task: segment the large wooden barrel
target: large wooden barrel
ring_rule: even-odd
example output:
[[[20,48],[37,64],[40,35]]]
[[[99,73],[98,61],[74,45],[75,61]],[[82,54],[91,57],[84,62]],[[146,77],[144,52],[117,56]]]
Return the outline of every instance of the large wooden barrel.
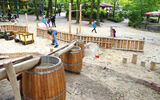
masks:
[[[81,47],[81,51],[83,51],[81,53],[83,58],[84,56],[84,41],[82,40],[78,40],[76,44],[76,46],[77,46]]]
[[[66,94],[66,83],[64,69],[62,64],[61,59],[55,56],[42,56],[41,59],[40,65],[32,69],[27,71],[22,74],[22,88],[24,100],[65,100]]]
[[[81,72],[82,66],[82,61],[81,48],[78,46],[74,46],[71,50],[66,53],[64,53],[61,57],[65,70],[72,72],[79,73]]]

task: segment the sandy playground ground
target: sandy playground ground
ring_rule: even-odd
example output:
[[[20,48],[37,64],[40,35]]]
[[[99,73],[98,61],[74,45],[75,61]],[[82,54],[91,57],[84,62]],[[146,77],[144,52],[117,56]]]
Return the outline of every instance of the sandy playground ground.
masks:
[[[83,20],[82,25],[82,30],[81,34],[86,35],[97,36],[101,36],[106,37],[110,35],[110,26],[114,26],[117,32],[117,37],[121,38],[122,37],[133,38],[137,39],[138,38],[142,39],[144,36],[146,39],[145,45],[144,52],[139,52],[125,51],[109,49],[99,48],[96,54],[100,56],[99,58],[96,58],[95,55],[91,56],[85,56],[83,60],[83,67],[82,71],[80,75],[75,74],[66,72],[67,88],[67,96],[66,100],[160,100],[160,94],[153,90],[143,85],[139,84],[128,78],[124,77],[124,75],[128,75],[137,78],[143,79],[154,82],[160,85],[160,65],[157,65],[155,71],[151,71],[149,67],[150,67],[150,62],[153,61],[160,62],[160,33],[144,31],[128,27],[125,22],[119,23],[114,23],[107,21],[101,23],[101,27],[97,27],[97,34],[91,32],[92,26],[87,24],[89,23]],[[51,45],[51,41],[47,39],[39,37],[36,37],[36,22],[34,16],[28,16],[29,22],[29,32],[34,32],[35,38],[35,43],[25,46],[19,43],[15,43],[14,40],[6,41],[0,38],[0,53],[5,53],[26,52],[38,52],[42,54],[47,54],[53,46]],[[0,83],[0,100],[5,100],[8,98],[12,98],[13,96],[8,80],[2,80]],[[56,22],[57,26],[55,29],[58,31],[68,32],[68,22],[63,16],[57,17]],[[132,54],[138,54],[137,64],[132,64],[131,62]],[[18,25],[25,25],[25,19],[24,15],[21,15],[19,20]],[[72,33],[75,34],[76,32],[76,28],[80,26],[73,21],[72,22]],[[122,64],[122,58],[125,57],[129,59],[126,65]],[[146,61],[146,67],[139,66],[141,61]],[[60,47],[67,44],[58,40]],[[115,71],[104,70],[105,67]],[[7,24],[13,24],[11,23],[0,23],[0,25]],[[56,50],[55,48],[52,50]]]

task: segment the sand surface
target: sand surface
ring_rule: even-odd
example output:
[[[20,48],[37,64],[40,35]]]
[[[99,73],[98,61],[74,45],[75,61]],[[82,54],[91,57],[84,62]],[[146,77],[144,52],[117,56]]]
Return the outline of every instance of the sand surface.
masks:
[[[156,65],[156,70],[151,72],[150,67],[150,62],[153,61],[160,62],[160,34],[155,32],[150,32],[132,28],[127,26],[126,22],[118,23],[113,23],[109,21],[105,21],[104,23],[101,23],[101,27],[97,27],[97,34],[91,32],[92,26],[87,24],[89,23],[83,20],[82,25],[82,32],[78,34],[96,36],[101,36],[106,37],[110,36],[110,26],[114,26],[117,32],[117,37],[120,38],[126,37],[127,38],[134,38],[136,39],[145,37],[146,41],[145,43],[144,52],[139,52],[125,51],[110,49],[99,48],[95,55],[90,56],[85,56],[83,60],[83,67],[82,71],[80,75],[75,74],[66,72],[67,86],[67,100],[159,100],[160,96],[158,93],[151,89],[142,85],[136,83],[128,79],[124,79],[114,73],[102,69],[105,67],[112,69],[120,73],[131,76],[137,78],[143,79],[154,82],[160,85],[160,65]],[[35,21],[35,16],[28,16],[29,20],[29,32],[34,33],[35,39],[35,43],[31,44],[25,46],[20,43],[15,43],[14,40],[6,41],[0,38],[0,53],[28,52],[38,52],[42,54],[46,54],[50,52],[50,49],[56,50],[58,48],[52,48],[55,47],[51,45],[51,41],[47,39],[39,37],[36,37],[36,23],[41,23],[40,21],[38,22]],[[59,31],[68,32],[68,22],[63,16],[57,17],[56,22],[56,28],[53,28]],[[5,90],[5,88],[9,89],[8,84],[9,83],[4,80],[0,82],[0,87],[2,86],[4,89],[0,90]],[[19,21],[16,25],[25,25],[25,19],[24,15],[21,15]],[[133,53],[138,55],[137,64],[132,64],[131,61]],[[72,33],[75,34],[76,30],[79,26],[78,24],[75,24],[75,21],[72,21]],[[0,91],[0,99],[5,100],[6,95],[4,91],[3,94]],[[146,61],[146,66],[144,67],[140,66],[140,61]],[[122,64],[122,60],[125,56],[127,59],[127,64]],[[58,41],[60,47],[68,43],[64,42]],[[14,24],[12,23],[0,23],[0,25],[7,24]],[[99,59],[94,56],[99,54]],[[6,82],[8,85],[4,85]],[[12,91],[10,95],[13,95]]]

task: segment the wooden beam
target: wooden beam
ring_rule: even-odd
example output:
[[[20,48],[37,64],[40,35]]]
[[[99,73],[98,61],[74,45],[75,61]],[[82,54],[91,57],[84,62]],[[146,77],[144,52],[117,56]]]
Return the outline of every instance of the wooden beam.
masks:
[[[67,52],[74,47],[74,45],[78,42],[76,41],[78,40],[74,41],[71,43],[65,48],[55,53],[55,56],[59,56],[65,53],[66,52]]]
[[[48,54],[49,55],[51,55],[63,49],[68,46],[68,45],[69,44],[65,45],[60,48],[59,48],[56,50]]]
[[[17,65],[13,65],[14,68],[16,73],[19,73],[27,70],[32,68],[39,63],[40,57],[35,57],[35,58],[25,61],[21,63],[15,64]],[[0,72],[0,80],[7,78],[7,74],[5,70],[6,69],[1,69]]]
[[[21,57],[13,59],[11,59],[11,61],[14,65],[15,64],[22,62],[26,60],[28,60],[34,57],[32,55],[28,55],[28,56]],[[0,63],[0,68],[3,68],[4,67],[4,63]]]
[[[15,71],[13,67],[13,63],[12,65],[11,61],[7,61],[9,62],[6,62],[4,66],[6,70],[7,75],[10,81],[13,91],[15,100],[21,100],[20,90],[18,85],[18,81],[17,80]]]

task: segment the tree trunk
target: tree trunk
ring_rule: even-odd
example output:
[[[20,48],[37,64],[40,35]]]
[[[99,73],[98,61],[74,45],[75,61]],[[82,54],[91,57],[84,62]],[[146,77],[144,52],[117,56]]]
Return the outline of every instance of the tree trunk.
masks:
[[[54,12],[56,16],[56,10],[57,0],[55,0],[55,11]]]
[[[48,0],[48,4],[47,13],[46,17],[49,17],[50,7],[50,1],[52,0]]]
[[[115,17],[115,13],[116,1],[118,0],[114,0],[114,4],[113,11],[113,17]]]
[[[53,6],[52,8],[53,3],[52,5],[52,0],[50,0],[50,14],[53,14]]]
[[[93,18],[93,11],[95,0],[92,0],[91,7],[91,11],[89,24],[91,24],[93,20],[92,16]]]
[[[79,0],[77,0],[76,5],[76,11],[77,9],[76,14],[76,23],[79,23],[79,10],[78,12],[79,8]]]
[[[2,3],[3,14],[6,14],[5,7],[5,0],[3,0]]]
[[[34,0],[35,11],[36,19],[37,20],[39,20],[39,12],[37,6],[37,2],[36,4],[37,0]]]
[[[100,18],[99,14],[100,10],[100,0],[98,0],[97,7],[98,5],[97,10],[97,25],[100,26],[100,19],[98,18]]]
[[[71,0],[71,7],[73,5],[73,1],[75,0]]]

